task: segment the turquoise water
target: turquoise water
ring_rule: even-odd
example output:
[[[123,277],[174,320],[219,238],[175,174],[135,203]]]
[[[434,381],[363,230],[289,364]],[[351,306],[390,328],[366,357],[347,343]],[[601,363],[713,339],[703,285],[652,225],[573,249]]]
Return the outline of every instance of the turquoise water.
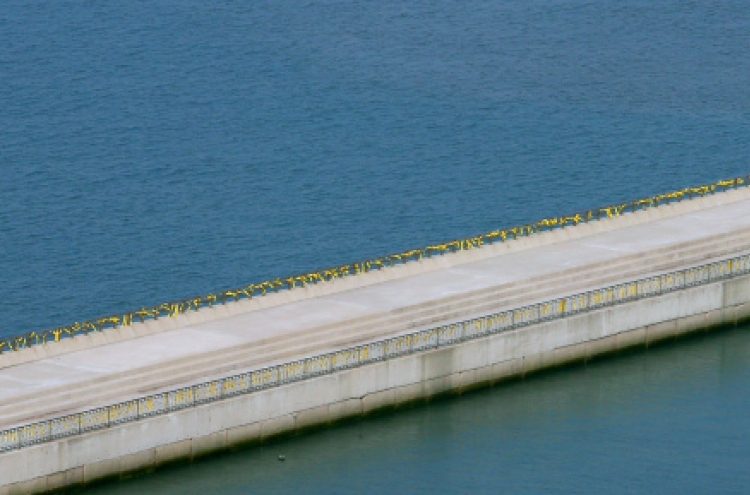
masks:
[[[750,5],[741,1],[630,0],[428,1],[259,0],[255,2],[174,0],[120,3],[8,0],[0,11],[0,335],[11,335],[479,232],[553,215],[747,173],[750,144]],[[748,459],[740,438],[747,395],[741,378],[747,368],[654,359],[653,351],[599,374],[592,366],[311,436],[285,444],[289,461],[277,465],[274,447],[210,461],[208,471],[191,479],[194,467],[142,479],[155,491],[171,486],[221,493],[259,492],[444,491],[539,491],[559,485],[573,492],[582,479],[600,491],[747,491],[740,467]],[[725,336],[686,347],[708,359]],[[743,364],[745,344],[721,351]],[[638,373],[644,362],[667,367],[664,373]]]

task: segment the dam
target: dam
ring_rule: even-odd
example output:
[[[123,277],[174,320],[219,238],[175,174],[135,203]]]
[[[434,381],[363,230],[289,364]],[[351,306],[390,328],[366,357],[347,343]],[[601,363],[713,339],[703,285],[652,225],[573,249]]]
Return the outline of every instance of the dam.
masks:
[[[251,442],[439,394],[454,392],[540,369],[720,325],[735,324],[750,316],[750,192],[743,177],[542,221],[459,240],[111,316],[4,340],[0,345],[0,493],[43,492],[221,450],[238,443]]]

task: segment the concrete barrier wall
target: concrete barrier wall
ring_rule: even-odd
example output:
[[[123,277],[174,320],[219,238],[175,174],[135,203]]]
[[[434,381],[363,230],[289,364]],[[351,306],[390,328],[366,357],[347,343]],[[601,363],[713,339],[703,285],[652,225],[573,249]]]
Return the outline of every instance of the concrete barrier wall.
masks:
[[[325,295],[342,292],[387,281],[430,272],[494,257],[506,253],[520,251],[642,224],[740,201],[750,199],[750,186],[630,213],[624,213],[620,216],[534,234],[530,236],[483,246],[478,248],[411,262],[362,274],[349,276],[322,283],[229,303],[186,313],[88,334],[66,339],[45,345],[36,345],[16,351],[0,353],[0,368],[16,365],[79,350],[225,318],[255,310],[272,307]]]
[[[148,469],[179,459],[190,459],[240,443],[260,441],[276,435],[319,425],[451,391],[457,392],[472,387],[546,368],[719,325],[734,324],[750,317],[750,275],[682,290],[502,333],[442,348],[379,362],[159,416],[0,454],[0,495],[14,493],[37,493],[138,470]]]

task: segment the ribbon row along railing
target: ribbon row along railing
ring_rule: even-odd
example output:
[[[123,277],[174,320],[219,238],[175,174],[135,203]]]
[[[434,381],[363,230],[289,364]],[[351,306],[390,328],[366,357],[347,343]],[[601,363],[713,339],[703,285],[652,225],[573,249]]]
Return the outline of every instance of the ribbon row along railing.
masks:
[[[146,307],[136,310],[74,323],[69,325],[0,339],[0,354],[50,342],[56,342],[63,338],[77,336],[163,317],[171,317],[219,304],[266,295],[270,292],[276,292],[328,281],[439,255],[478,248],[484,245],[525,237],[539,232],[621,215],[625,213],[657,207],[664,204],[746,186],[750,183],[750,175],[720,181],[695,187],[690,187],[641,199],[570,214],[543,219],[536,222],[436,244],[379,257],[286,277],[273,279],[219,292]]]
[[[611,286],[460,322],[400,336],[211,381],[193,386],[131,400],[112,405],[0,431],[0,452],[49,441],[144,418],[285,384],[401,356],[457,343],[601,308],[739,276],[750,274],[750,254]]]

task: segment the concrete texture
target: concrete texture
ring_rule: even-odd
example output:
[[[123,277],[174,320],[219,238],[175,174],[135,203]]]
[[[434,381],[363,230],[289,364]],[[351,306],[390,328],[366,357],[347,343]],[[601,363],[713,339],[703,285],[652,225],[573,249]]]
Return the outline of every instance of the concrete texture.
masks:
[[[513,242],[426,261],[447,265],[439,270],[420,262],[382,271],[383,279],[389,270],[405,275],[378,282],[377,273],[360,276],[371,279],[371,285],[316,296],[327,284],[278,294],[285,298],[297,293],[298,300],[220,318],[218,307],[215,319],[170,330],[147,332],[146,326],[180,321],[180,317],[103,332],[98,336],[110,338],[113,332],[137,336],[103,345],[94,345],[70,351],[68,341],[31,349],[35,358],[13,364],[16,352],[0,355],[5,367],[0,368],[0,429],[69,412],[73,412],[248,370],[472,317],[704,262],[712,258],[750,250],[749,188],[694,201],[726,199],[725,204],[683,214],[674,213],[695,205],[691,202],[659,207],[660,220],[652,210],[544,234],[517,242],[538,243],[536,247],[513,248]],[[53,357],[43,357],[39,349],[56,349]],[[546,235],[560,239],[551,243],[541,242]],[[634,224],[612,229],[610,224]],[[226,305],[241,308],[245,302]],[[450,261],[454,256],[467,262]]]
[[[603,261],[611,260],[618,255],[653,249],[670,249],[669,245],[680,240],[671,238],[668,231],[654,238],[633,236],[628,228],[695,213],[687,218],[696,220],[695,231],[681,238],[686,242],[718,233],[726,233],[732,230],[731,225],[709,225],[718,216],[709,213],[707,218],[703,214],[722,206],[746,202],[750,197],[750,187],[725,192],[624,215],[618,217],[536,234],[528,237],[471,250],[388,268],[293,290],[191,312],[174,317],[148,321],[62,341],[53,345],[35,346],[15,352],[0,354],[0,368],[89,348],[174,330],[279,306],[288,306],[292,303],[353,290],[359,288],[459,266],[508,254],[521,252],[614,231],[623,231],[624,240],[612,248],[621,252],[598,257]],[[691,221],[672,223],[684,234],[691,229]],[[517,273],[508,273],[508,280],[517,280]],[[606,238],[601,248],[607,249],[610,240]],[[534,274],[523,272],[521,278],[526,278]],[[577,264],[574,260],[567,260],[571,267]],[[701,232],[696,229],[707,227],[709,231]],[[658,228],[664,223],[651,226]],[[559,252],[565,254],[565,248]],[[720,223],[727,219],[721,218]]]
[[[0,429],[60,415],[417,330],[702,263],[717,258],[750,251],[750,194],[745,189],[548,233],[525,239],[393,268],[254,300],[105,332],[88,340],[78,339],[0,356]],[[450,391],[624,348],[719,324],[731,324],[750,315],[750,278],[744,277],[641,300],[452,346],[386,361],[52,442],[0,454],[0,494],[36,492],[155,466],[180,458],[192,458],[242,442],[254,441]]]
[[[225,450],[235,444],[261,441],[277,435],[316,426],[448,392],[459,392],[479,384],[521,375],[544,368],[587,359],[600,354],[649,343],[704,328],[708,325],[729,324],[750,318],[750,304],[724,306],[724,294],[734,292],[739,288],[750,291],[750,275],[734,279],[605,308],[591,313],[531,326],[447,347],[401,357],[168,414],[6,453],[0,455],[0,493],[34,493],[72,484],[84,484],[104,477],[124,475],[131,471],[149,469],[180,459],[192,459],[208,453]],[[655,313],[653,308],[663,308],[664,314]],[[632,317],[643,312],[646,316]]]

